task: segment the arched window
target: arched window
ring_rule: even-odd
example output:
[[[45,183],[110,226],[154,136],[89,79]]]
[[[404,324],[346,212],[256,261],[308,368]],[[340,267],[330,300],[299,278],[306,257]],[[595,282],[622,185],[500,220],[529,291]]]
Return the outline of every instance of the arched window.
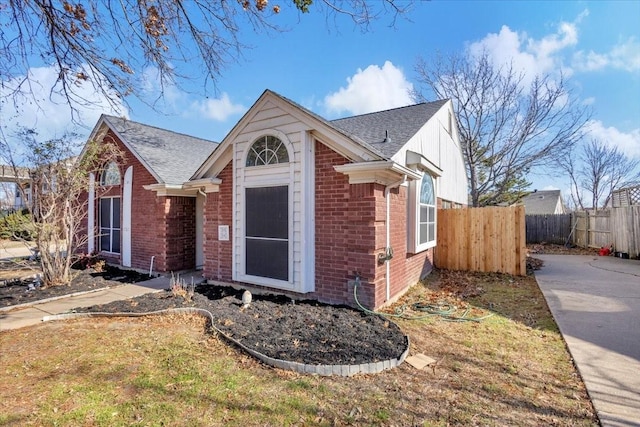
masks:
[[[282,141],[276,137],[269,135],[258,138],[249,149],[247,157],[246,164],[247,167],[256,166],[280,164],[281,163],[288,163],[289,161],[288,153],[286,147]]]
[[[118,167],[115,162],[110,162],[102,173],[101,176],[100,184],[104,186],[120,185],[121,181],[120,172]]]

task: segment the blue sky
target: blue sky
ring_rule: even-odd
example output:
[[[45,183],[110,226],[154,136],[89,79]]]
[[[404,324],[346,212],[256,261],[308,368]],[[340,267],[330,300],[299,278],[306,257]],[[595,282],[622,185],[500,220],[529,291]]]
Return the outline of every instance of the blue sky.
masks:
[[[328,20],[318,12],[303,15],[287,12],[274,17],[279,25],[288,27],[289,31],[267,34],[241,33],[241,41],[252,47],[244,51],[242,61],[225,67],[216,85],[217,91],[204,94],[201,81],[191,82],[186,91],[169,87],[166,100],[157,106],[166,114],[157,113],[134,99],[123,114],[136,121],[216,141],[220,141],[265,89],[271,89],[330,119],[410,104],[409,90],[417,87],[414,69],[418,55],[428,60],[438,52],[457,52],[485,47],[496,61],[511,61],[532,77],[536,72],[554,74],[561,70],[569,77],[568,83],[579,99],[594,110],[590,129],[593,136],[618,146],[631,157],[640,159],[640,1],[517,1],[433,1],[416,3],[406,19],[400,18],[390,27],[391,16],[382,16],[364,32],[346,17]],[[68,121],[68,115],[61,106],[43,102],[39,111],[26,106],[20,124],[28,126],[37,125],[42,137],[61,134]],[[531,188],[569,188],[566,182],[541,176],[530,176],[534,183]],[[85,135],[92,129],[104,107],[84,113]],[[32,71],[42,83],[53,78],[52,68],[42,68]],[[155,93],[153,70],[135,70],[141,75],[148,75],[149,97]],[[96,99],[98,106],[106,104]]]

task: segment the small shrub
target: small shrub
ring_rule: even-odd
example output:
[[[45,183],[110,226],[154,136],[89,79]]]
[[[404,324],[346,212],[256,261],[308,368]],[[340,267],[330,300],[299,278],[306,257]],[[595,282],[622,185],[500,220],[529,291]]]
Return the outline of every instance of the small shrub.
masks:
[[[4,239],[21,240],[33,240],[35,237],[35,230],[31,220],[31,215],[27,212],[23,211],[19,211],[0,218],[0,238]]]
[[[99,260],[94,263],[93,266],[94,271],[98,273],[101,273],[105,271],[105,267],[106,263],[104,260]]]
[[[95,268],[95,265],[101,262],[102,269],[104,269],[105,262],[99,259],[98,255],[95,252],[90,254],[81,254],[77,256],[72,265],[73,269],[84,270],[90,268]]]
[[[174,276],[173,272],[172,274],[170,284],[170,289],[172,293],[175,297],[182,297],[186,301],[191,301],[193,296],[195,292],[195,285],[192,278],[191,284],[187,284],[179,275]]]

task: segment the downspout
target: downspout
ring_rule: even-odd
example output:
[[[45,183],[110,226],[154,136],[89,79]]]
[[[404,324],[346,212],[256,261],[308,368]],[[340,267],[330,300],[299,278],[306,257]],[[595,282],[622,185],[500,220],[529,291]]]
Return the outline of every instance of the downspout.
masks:
[[[379,256],[379,259],[384,261],[386,265],[386,302],[390,301],[390,261],[393,256],[393,250],[390,245],[390,198],[389,194],[392,189],[398,187],[406,182],[407,176],[403,175],[402,179],[385,187],[384,196],[386,200],[386,217],[385,221],[386,231],[386,241],[385,254]]]

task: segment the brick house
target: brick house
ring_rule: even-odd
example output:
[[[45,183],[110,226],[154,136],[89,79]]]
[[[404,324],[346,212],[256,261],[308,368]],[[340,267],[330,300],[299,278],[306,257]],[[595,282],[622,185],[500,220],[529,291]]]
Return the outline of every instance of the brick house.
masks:
[[[92,224],[94,248],[104,252],[102,240],[107,243],[103,217],[117,217],[116,208],[121,209],[123,235],[119,254],[107,251],[110,260],[132,267],[147,268],[153,255],[159,272],[200,266],[209,284],[231,284],[289,294],[296,298],[313,299],[336,304],[354,305],[353,286],[358,282],[358,301],[369,307],[380,307],[395,299],[431,271],[436,238],[437,208],[466,205],[467,183],[451,102],[443,100],[330,121],[267,89],[219,145],[104,115],[94,130],[94,139],[109,138],[122,146],[126,160],[117,170],[125,178],[114,181],[113,196],[122,198],[122,205],[89,198],[95,212],[88,223]],[[131,225],[127,254],[124,234],[127,224]],[[103,177],[94,177],[94,186],[104,182]],[[126,212],[127,197],[131,200],[130,213]]]
[[[196,244],[198,240],[196,217],[196,189],[189,191],[183,190],[183,183],[189,179],[204,159],[218,146],[212,142],[129,121],[121,118],[102,115],[88,139],[117,145],[122,154],[121,162],[105,165],[102,173],[90,174],[89,192],[87,196],[88,206],[87,223],[94,226],[87,227],[88,245],[82,249],[88,253],[99,252],[100,256],[113,263],[128,267],[149,270],[152,262],[154,270],[164,272],[191,269],[197,267]],[[105,186],[98,199],[95,186]]]

